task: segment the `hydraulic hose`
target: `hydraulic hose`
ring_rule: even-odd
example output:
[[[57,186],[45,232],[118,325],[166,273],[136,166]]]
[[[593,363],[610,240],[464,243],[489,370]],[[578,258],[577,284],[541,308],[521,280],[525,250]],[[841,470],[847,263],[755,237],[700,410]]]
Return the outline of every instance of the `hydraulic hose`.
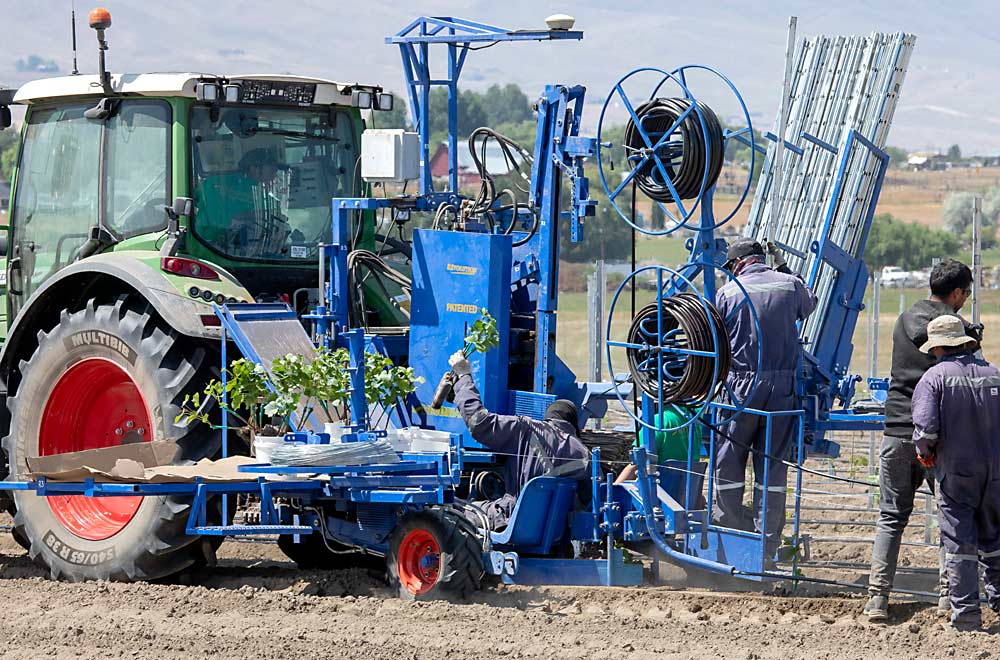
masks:
[[[691,108],[692,100],[684,98],[654,98],[640,105],[635,112],[642,130],[655,146],[686,111],[691,110],[674,131],[658,146],[653,154],[633,120],[627,124],[624,136],[624,145],[629,161],[637,171],[634,178],[640,190],[655,202],[668,203],[677,201],[665,181],[656,160],[662,164],[680,200],[694,199],[714,185],[721,171],[724,158],[724,144],[722,127],[715,113],[705,104],[697,102],[697,110]],[[706,178],[706,159],[708,168]]]
[[[508,235],[512,233],[517,223],[519,210],[525,206],[518,203],[515,191],[509,187],[498,191],[494,177],[490,172],[487,160],[487,142],[494,141],[498,146],[507,171],[511,177],[514,187],[523,194],[529,192],[518,184],[518,178],[527,179],[528,174],[524,170],[524,166],[533,164],[533,156],[529,151],[513,140],[488,127],[481,127],[474,130],[468,138],[468,146],[474,165],[481,180],[480,189],[468,214],[491,219],[494,213],[511,211],[511,220],[501,233]],[[527,236],[513,242],[514,247],[526,244],[537,232],[539,225],[538,214],[532,211],[533,222]],[[505,194],[510,200],[510,204],[499,204]]]
[[[385,286],[384,280],[395,283],[408,297],[411,293],[412,285],[411,279],[404,274],[394,268],[379,255],[367,250],[357,249],[349,253],[347,261],[349,276],[348,291],[350,299],[349,311],[352,323],[360,323],[363,327],[368,328],[363,286],[365,279],[359,269],[364,268],[375,276],[375,281],[386,298],[390,299],[391,295]]]
[[[643,345],[643,348],[627,348],[628,365],[634,381],[643,392],[664,404],[675,403],[686,406],[696,407],[715,397],[720,391],[730,370],[732,355],[724,320],[714,305],[691,291],[664,298],[641,309],[634,318],[628,333],[628,344]],[[677,352],[677,349],[713,353],[713,357]]]

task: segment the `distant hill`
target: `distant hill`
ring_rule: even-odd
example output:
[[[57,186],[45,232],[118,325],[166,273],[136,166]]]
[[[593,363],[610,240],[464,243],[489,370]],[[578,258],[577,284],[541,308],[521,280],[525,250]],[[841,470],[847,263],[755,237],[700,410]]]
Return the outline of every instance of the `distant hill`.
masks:
[[[800,34],[909,30],[919,37],[889,143],[913,149],[944,149],[957,142],[965,154],[1000,154],[1000,67],[1000,33],[996,31],[995,0],[973,0],[948,6],[923,0],[883,3],[859,0],[747,3],[728,0],[699,3],[642,3],[624,0],[613,7],[604,0],[586,0],[561,4],[519,0],[502,3],[470,0],[446,3],[459,16],[514,28],[540,27],[545,14],[565,10],[575,15],[586,36],[584,43],[506,44],[470,55],[463,82],[479,90],[494,82],[517,82],[532,96],[547,82],[582,83],[589,87],[588,127],[595,124],[608,89],[616,79],[633,67],[704,63],[722,69],[744,92],[756,122],[769,126],[777,109],[787,17],[791,11],[798,13]],[[398,51],[382,42],[414,18],[412,2],[377,0],[353,3],[324,0],[296,0],[278,5],[260,0],[175,0],[164,2],[107,3],[113,14],[110,61],[115,70],[202,70],[214,72],[294,72],[343,80],[373,81],[402,90]],[[22,69],[70,71],[69,0],[7,0],[4,5],[0,83],[15,84],[43,74]],[[93,34],[86,26],[87,4],[77,3],[81,69],[94,71],[96,59]],[[723,116],[734,116],[735,109],[705,93]]]

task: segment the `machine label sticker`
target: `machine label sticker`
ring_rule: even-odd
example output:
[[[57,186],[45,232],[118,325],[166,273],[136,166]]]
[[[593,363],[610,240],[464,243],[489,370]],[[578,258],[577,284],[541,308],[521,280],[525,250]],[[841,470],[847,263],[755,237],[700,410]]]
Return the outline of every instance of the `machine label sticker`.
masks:
[[[67,562],[79,565],[97,565],[115,558],[115,551],[114,547],[99,551],[84,551],[75,549],[61,541],[49,530],[44,537],[43,541],[48,548],[62,559]]]
[[[110,334],[99,331],[82,331],[69,336],[65,341],[67,348],[72,349],[87,345],[99,345],[107,347],[121,354],[129,363],[134,364],[136,355],[129,345],[120,339]]]
[[[421,406],[414,407],[414,412],[420,415],[424,415],[448,418],[461,418],[461,414],[456,408],[444,406],[437,410],[435,410]]]
[[[459,313],[478,314],[479,312],[479,307],[473,304],[453,303],[446,303],[446,311]]]
[[[998,396],[998,393],[1000,393],[1000,388],[995,387],[990,389],[991,396]]]
[[[460,265],[448,263],[446,267],[448,272],[459,275],[474,276],[478,272],[478,268],[471,266]]]
[[[297,246],[293,245],[290,249],[290,256],[293,258],[308,258],[308,248],[305,246]]]

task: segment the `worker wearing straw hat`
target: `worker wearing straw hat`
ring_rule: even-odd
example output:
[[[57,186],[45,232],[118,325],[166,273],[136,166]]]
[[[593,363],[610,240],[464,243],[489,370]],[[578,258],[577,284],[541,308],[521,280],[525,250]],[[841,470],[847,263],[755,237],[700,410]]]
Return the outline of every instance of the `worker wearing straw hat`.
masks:
[[[978,564],[983,563],[988,601],[991,608],[1000,612],[1000,434],[1000,370],[975,354],[979,342],[970,338],[961,317],[947,315],[933,319],[927,326],[927,340],[919,350],[935,355],[939,361],[922,376],[914,391],[912,409],[914,428],[913,438],[919,461],[926,466],[935,468],[939,486],[939,528],[944,549],[951,611],[950,627],[960,630],[976,630],[981,627]]]

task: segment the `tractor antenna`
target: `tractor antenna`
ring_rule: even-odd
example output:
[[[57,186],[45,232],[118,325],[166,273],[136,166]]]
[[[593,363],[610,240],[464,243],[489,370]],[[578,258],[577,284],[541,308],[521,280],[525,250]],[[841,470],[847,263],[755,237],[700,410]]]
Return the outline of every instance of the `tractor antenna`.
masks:
[[[96,30],[99,49],[99,75],[105,95],[109,97],[114,95],[111,85],[110,76],[106,68],[105,52],[108,50],[108,44],[105,38],[105,33],[106,29],[110,28],[112,23],[110,12],[103,8],[99,7],[90,11],[88,18],[88,22],[90,27]]]
[[[72,75],[78,75],[79,73],[77,55],[76,21],[75,18],[75,1],[71,3],[71,29],[72,41],[73,63]]]

